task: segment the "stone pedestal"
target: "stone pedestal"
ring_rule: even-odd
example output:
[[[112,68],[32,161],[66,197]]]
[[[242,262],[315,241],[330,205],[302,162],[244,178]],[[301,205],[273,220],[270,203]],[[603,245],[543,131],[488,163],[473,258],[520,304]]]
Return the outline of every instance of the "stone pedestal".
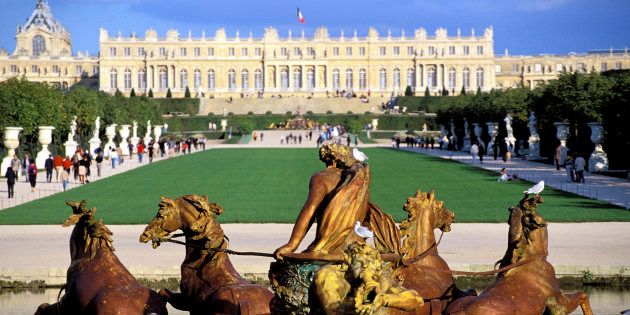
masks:
[[[65,155],[71,158],[77,150],[78,144],[76,141],[72,140],[69,140],[64,143],[65,151]]]
[[[378,130],[378,126],[379,122],[378,119],[372,119],[372,130],[374,131]]]
[[[106,128],[106,132],[105,134],[107,138],[107,141],[104,147],[105,150],[109,150],[114,149],[116,148],[116,144],[114,143],[113,139],[116,135],[116,128],[117,124],[111,124]]]
[[[470,137],[463,139],[463,146],[462,151],[466,152],[470,152],[471,146],[471,141]]]
[[[11,160],[15,154],[15,149],[19,148],[19,132],[24,129],[20,127],[5,127],[4,138],[4,145],[7,149],[7,155],[2,161],[0,168],[2,172],[1,176],[3,176],[7,169],[7,168],[11,166]]]
[[[129,137],[130,133],[130,125],[121,125],[121,129],[119,130],[119,134],[121,138],[121,141],[119,145],[121,147],[121,151],[123,155],[124,156],[128,156],[130,155],[127,138]]]
[[[490,140],[487,147],[487,154],[490,155],[494,155],[494,146],[496,139],[497,134],[498,136],[498,123],[496,122],[488,122],[486,124],[488,128],[488,135],[490,136]]]
[[[96,155],[95,152],[98,148],[100,148],[102,142],[101,141],[99,138],[93,138],[89,140],[90,149],[89,154],[90,152],[90,155],[94,156]]]
[[[601,124],[594,122],[586,124],[591,128],[591,140],[595,145],[595,149],[591,154],[589,158],[589,172],[603,172],[608,171],[609,167],[609,162],[607,158],[607,155],[604,151],[601,143],[603,139],[603,128]]]
[[[162,125],[154,125],[153,128],[153,132],[155,141],[159,141],[160,138],[162,134]]]
[[[540,155],[540,139],[538,135],[533,135],[529,137],[528,142],[529,146],[528,147],[528,153],[526,157],[527,160],[539,160],[543,159]]]
[[[563,165],[567,157],[568,147],[567,149],[566,142],[568,137],[569,131],[569,124],[564,122],[557,122],[553,124],[556,127],[557,131],[556,136],[560,143],[561,156],[560,161],[560,165]]]
[[[36,166],[40,169],[44,169],[45,165],[45,162],[48,158],[51,153],[48,149],[48,145],[52,142],[52,131],[56,128],[51,126],[41,126],[37,128],[39,129],[38,140],[42,148],[40,152],[38,152],[36,159]]]

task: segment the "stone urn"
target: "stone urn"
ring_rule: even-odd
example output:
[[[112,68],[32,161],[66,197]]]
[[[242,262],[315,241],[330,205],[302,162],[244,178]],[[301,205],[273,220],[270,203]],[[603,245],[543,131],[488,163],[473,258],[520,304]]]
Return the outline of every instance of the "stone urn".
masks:
[[[378,126],[379,122],[378,119],[372,119],[372,130],[374,131],[378,130]]]
[[[154,139],[157,141],[158,141],[162,134],[162,125],[154,125],[153,128]]]
[[[483,127],[481,127],[479,123],[473,123],[473,132],[475,136],[475,140],[476,139],[479,146],[483,146],[485,150],[485,145],[481,137],[483,133]]]
[[[554,125],[555,126],[557,131],[556,134],[557,139],[560,141],[560,148],[561,152],[560,165],[563,165],[567,157],[568,147],[567,149],[566,143],[569,133],[569,124],[565,122],[555,122]]]
[[[603,172],[608,171],[609,167],[609,162],[607,158],[607,155],[604,151],[602,146],[603,136],[603,127],[600,123],[592,122],[587,124],[591,130],[591,140],[595,145],[595,149],[591,154],[589,158],[589,172]]]
[[[220,130],[222,131],[226,131],[227,125],[227,119],[221,119],[220,124],[222,129]]]
[[[121,125],[121,129],[119,130],[119,134],[121,138],[121,141],[119,145],[120,145],[123,156],[128,156],[130,155],[127,138],[129,137],[130,133],[130,125]]]
[[[36,159],[36,166],[40,169],[44,169],[45,165],[45,162],[48,158],[51,153],[48,149],[48,145],[52,142],[52,131],[56,128],[51,126],[38,126],[39,131],[38,136],[38,140],[42,148],[40,152],[38,152]]]
[[[498,136],[498,123],[496,122],[490,122],[486,123],[488,130],[488,135],[490,136],[490,140],[488,144],[487,149],[488,155],[494,155],[494,146],[496,139],[497,134]]]
[[[107,127],[106,126],[106,130],[105,134],[107,138],[107,142],[105,145],[105,150],[111,150],[111,148],[116,148],[116,145],[113,140],[116,135],[116,130],[117,124],[112,124]]]
[[[15,154],[15,149],[19,148],[19,133],[24,129],[20,127],[5,127],[4,138],[4,145],[7,149],[7,156],[3,159],[1,164],[2,176],[4,176],[4,173],[11,164],[11,160]]]

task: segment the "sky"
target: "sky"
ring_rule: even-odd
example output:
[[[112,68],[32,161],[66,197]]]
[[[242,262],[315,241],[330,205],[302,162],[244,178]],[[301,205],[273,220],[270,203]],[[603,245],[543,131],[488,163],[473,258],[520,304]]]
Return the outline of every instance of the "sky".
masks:
[[[295,37],[303,31],[310,37],[319,26],[326,26],[332,36],[339,36],[342,31],[349,37],[356,30],[359,36],[366,36],[369,27],[375,27],[383,37],[391,30],[392,36],[400,36],[403,30],[408,35],[413,35],[415,29],[422,27],[432,36],[439,27],[446,28],[449,35],[455,35],[459,27],[463,35],[470,35],[473,28],[477,35],[482,35],[485,27],[493,26],[495,54],[503,54],[506,48],[513,55],[563,54],[594,50],[623,49],[630,46],[630,0],[436,0],[432,1],[412,0],[321,0],[313,1],[269,0],[48,0],[53,14],[72,34],[73,51],[88,51],[91,55],[98,51],[99,28],[104,27],[112,35],[122,34],[128,36],[135,31],[141,37],[148,28],[156,29],[160,37],[164,37],[168,29],[175,28],[185,37],[191,30],[193,37],[200,37],[204,29],[208,37],[214,36],[216,29],[224,27],[229,37],[234,37],[239,30],[241,37],[247,37],[251,31],[254,37],[262,37],[265,27],[274,26],[282,37],[286,37],[290,29]],[[7,49],[10,53],[14,51],[16,26],[23,24],[33,11],[36,0],[0,0],[0,47]],[[303,24],[298,23],[296,13],[298,5],[307,21]]]

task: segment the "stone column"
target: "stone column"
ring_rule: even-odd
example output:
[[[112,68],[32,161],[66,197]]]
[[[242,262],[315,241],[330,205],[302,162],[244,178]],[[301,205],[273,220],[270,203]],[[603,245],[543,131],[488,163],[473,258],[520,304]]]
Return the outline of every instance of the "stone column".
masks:
[[[560,161],[560,165],[563,165],[567,157],[568,147],[567,149],[566,142],[568,137],[569,131],[569,124],[565,122],[555,122],[554,125],[556,127],[557,131],[556,136],[560,143],[561,156]]]
[[[494,144],[496,140],[496,136],[498,135],[498,123],[496,122],[489,122],[487,123],[486,124],[488,129],[488,133],[490,137],[490,141],[489,141],[487,149],[488,155],[493,155],[494,153]]]
[[[609,162],[607,156],[602,147],[603,133],[603,128],[601,124],[596,122],[592,122],[587,124],[591,130],[591,140],[595,145],[595,149],[591,154],[589,160],[589,172],[603,172],[608,171],[609,167]]]
[[[45,165],[45,162],[48,158],[51,153],[48,149],[48,145],[52,142],[52,131],[56,128],[51,126],[41,126],[37,128],[39,129],[38,140],[42,148],[40,152],[38,152],[36,159],[36,164],[39,169],[44,169]]]
[[[7,169],[7,168],[11,166],[11,160],[15,154],[15,149],[19,148],[19,132],[24,129],[20,127],[5,127],[4,138],[4,145],[7,149],[7,155],[2,161],[0,168],[3,177]]]
[[[121,138],[121,141],[119,145],[120,145],[123,157],[124,156],[130,156],[131,152],[129,151],[127,138],[128,138],[130,134],[130,130],[129,129],[130,125],[121,125],[121,129],[119,130],[119,134]]]

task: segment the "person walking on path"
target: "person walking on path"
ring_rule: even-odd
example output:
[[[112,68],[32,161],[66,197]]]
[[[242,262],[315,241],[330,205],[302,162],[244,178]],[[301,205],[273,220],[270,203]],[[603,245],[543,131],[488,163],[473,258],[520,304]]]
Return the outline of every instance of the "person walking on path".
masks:
[[[143,156],[145,151],[145,147],[143,143],[141,141],[137,146],[137,151],[138,159],[139,163],[142,163]]]
[[[63,189],[63,191],[67,191],[69,182],[69,172],[63,171],[61,174],[60,178],[62,183]]]
[[[101,177],[102,166],[103,160],[103,155],[102,151],[99,151],[95,159],[97,168],[97,177]]]
[[[34,162],[34,160],[31,160],[27,171],[28,177],[31,187],[31,192],[33,192],[35,191],[37,176],[38,171],[37,167]]]
[[[560,165],[562,153],[561,149],[561,145],[558,145],[555,151],[554,159],[556,167],[556,170],[560,170]]]
[[[580,155],[579,154],[575,160],[575,162],[576,182],[581,183],[585,183],[584,173],[585,169],[586,163],[585,159]]]
[[[478,147],[478,155],[480,163],[481,164],[483,164],[483,158],[486,153],[486,148],[484,144],[482,143],[480,143]]]
[[[15,180],[17,181],[21,170],[22,164],[16,153],[16,155],[14,155],[12,160],[11,161],[11,167],[13,171],[15,174]]]
[[[565,168],[569,182],[574,182],[576,181],[575,176],[575,165],[573,157],[573,154],[569,154],[566,159],[565,162]]]
[[[112,148],[110,152],[110,156],[112,168],[115,169],[118,163],[118,154],[115,148]]]
[[[63,168],[65,172],[69,175],[71,170],[72,164],[72,162],[69,156],[68,157],[67,155],[63,161]]]
[[[470,164],[475,164],[477,156],[478,156],[479,152],[479,146],[475,143],[473,143],[470,149],[470,153],[472,158],[472,163]]]
[[[16,181],[17,178],[16,174],[11,167],[7,167],[7,169],[4,176],[7,180],[8,192],[8,198],[14,198],[14,188]]]
[[[28,153],[24,155],[24,160],[22,164],[23,166],[23,172],[25,176],[25,182],[29,182],[28,170],[31,162],[31,158],[30,160]]]
[[[46,179],[49,184],[52,180],[52,174],[54,165],[54,161],[52,155],[53,154],[51,154],[45,162],[45,166],[44,166],[46,173]]]
[[[62,171],[63,173],[63,158],[61,155],[57,154],[54,159],[53,166],[54,164],[56,180],[58,182],[60,182],[60,176]]]

